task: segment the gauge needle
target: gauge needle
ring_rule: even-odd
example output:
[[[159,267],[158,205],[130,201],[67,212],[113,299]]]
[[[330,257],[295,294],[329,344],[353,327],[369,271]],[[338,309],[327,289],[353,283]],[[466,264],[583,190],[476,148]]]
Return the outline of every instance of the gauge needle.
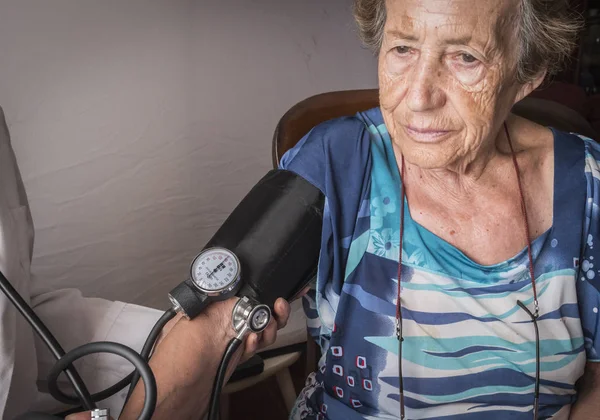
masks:
[[[226,262],[228,258],[229,257],[225,257],[222,262],[217,265],[212,272],[211,275],[220,271],[220,266]]]
[[[219,270],[219,266],[217,266],[209,273],[208,277],[210,277],[217,273]]]

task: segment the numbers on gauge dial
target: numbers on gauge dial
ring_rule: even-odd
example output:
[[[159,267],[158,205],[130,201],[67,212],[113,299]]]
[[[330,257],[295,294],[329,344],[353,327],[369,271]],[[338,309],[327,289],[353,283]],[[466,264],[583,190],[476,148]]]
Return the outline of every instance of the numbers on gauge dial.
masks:
[[[236,281],[239,275],[239,264],[237,259],[233,253],[225,249],[209,249],[198,256],[192,265],[192,279],[197,286],[206,291],[218,291],[226,288]]]

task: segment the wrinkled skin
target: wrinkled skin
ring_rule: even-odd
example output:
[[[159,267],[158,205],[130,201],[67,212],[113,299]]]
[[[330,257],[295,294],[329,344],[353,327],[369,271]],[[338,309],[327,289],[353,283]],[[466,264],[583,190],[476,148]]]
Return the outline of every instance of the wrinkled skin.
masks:
[[[444,168],[464,171],[482,155],[488,154],[502,124],[512,105],[530,93],[544,76],[525,85],[517,85],[514,78],[517,56],[516,14],[518,10],[517,1],[495,0],[388,0],[386,4],[388,16],[379,61],[380,99],[384,120],[397,146],[408,161],[422,168]],[[432,133],[414,133],[409,128],[440,130]]]
[[[515,77],[518,55],[517,19],[519,11],[518,0],[387,0],[387,18],[379,60],[380,100],[382,113],[401,166],[400,155],[405,157],[407,194],[413,219],[481,264],[495,264],[512,257],[526,245],[517,180],[510,151],[502,125],[507,120],[521,169],[526,204],[529,214],[530,233],[534,238],[549,228],[552,222],[553,178],[553,143],[551,130],[524,119],[509,115],[512,105],[529,94],[545,78],[543,70],[536,79],[524,84],[517,84]]]

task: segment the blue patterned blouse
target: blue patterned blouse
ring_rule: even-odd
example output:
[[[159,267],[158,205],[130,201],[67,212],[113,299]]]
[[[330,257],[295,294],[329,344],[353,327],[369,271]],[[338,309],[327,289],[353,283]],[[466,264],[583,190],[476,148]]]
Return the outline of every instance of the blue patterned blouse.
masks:
[[[394,334],[399,238],[400,205],[405,206],[402,284],[402,304],[404,321],[403,370],[407,419],[532,419],[535,373],[535,332],[529,316],[516,303],[519,299],[531,308],[532,296],[526,248],[507,261],[489,266],[477,264],[456,248],[412,220],[406,201],[400,204],[400,179],[392,146],[379,107],[353,116],[334,120],[318,125],[282,158],[280,167],[298,173],[324,192],[326,201],[321,254],[315,291],[304,299],[309,329],[323,351],[319,371],[310,375],[291,415],[291,419],[395,419],[399,417],[398,342]],[[600,168],[600,145],[588,139],[554,130],[555,164],[553,226],[533,242],[533,254],[540,307],[541,373],[540,418],[567,419],[576,397],[574,383],[582,374],[586,361],[600,361],[600,249],[599,238]]]

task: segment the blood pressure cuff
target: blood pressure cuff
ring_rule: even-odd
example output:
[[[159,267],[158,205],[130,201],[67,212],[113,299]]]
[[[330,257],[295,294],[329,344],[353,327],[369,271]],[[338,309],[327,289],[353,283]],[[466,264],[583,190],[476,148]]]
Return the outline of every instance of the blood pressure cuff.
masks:
[[[205,248],[219,246],[229,249],[237,255],[241,264],[241,274],[243,285],[237,296],[248,296],[272,307],[278,297],[290,299],[304,288],[316,274],[320,250],[325,197],[321,191],[299,175],[287,170],[276,169],[271,171],[261,179],[243,199],[208,243]]]

